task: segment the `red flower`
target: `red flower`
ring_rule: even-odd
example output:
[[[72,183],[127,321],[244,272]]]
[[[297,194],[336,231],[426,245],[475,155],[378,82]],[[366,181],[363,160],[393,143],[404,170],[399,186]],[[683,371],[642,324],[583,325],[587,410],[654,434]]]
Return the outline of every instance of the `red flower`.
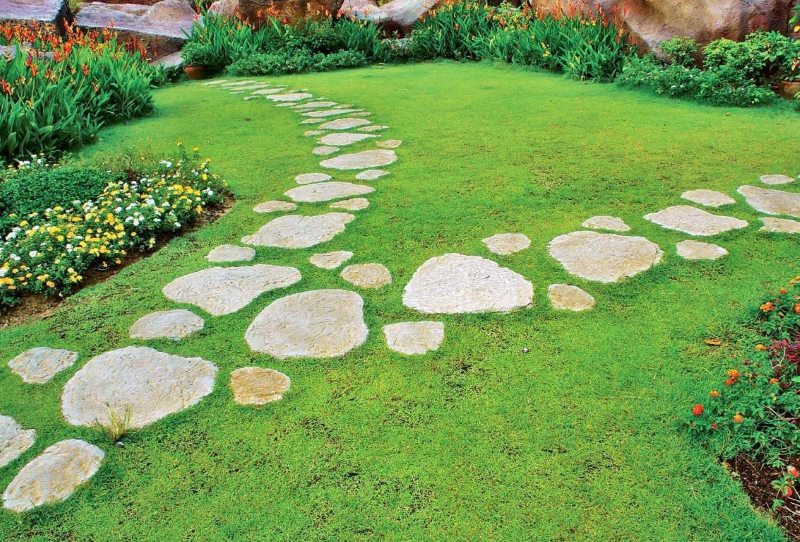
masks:
[[[85,64],[83,65],[82,66],[82,72],[84,76],[88,76],[89,74],[89,66]]]
[[[1,91],[5,94],[11,96],[14,94],[14,90],[12,86],[6,81],[4,80],[0,80],[0,91]]]
[[[699,416],[703,414],[704,409],[703,405],[698,403],[693,406],[692,410],[692,414],[695,416]]]
[[[775,305],[771,302],[766,302],[760,306],[760,310],[765,313],[771,312],[775,309]]]
[[[795,467],[791,465],[787,467],[787,471],[792,477],[796,478],[800,477],[800,471]]]

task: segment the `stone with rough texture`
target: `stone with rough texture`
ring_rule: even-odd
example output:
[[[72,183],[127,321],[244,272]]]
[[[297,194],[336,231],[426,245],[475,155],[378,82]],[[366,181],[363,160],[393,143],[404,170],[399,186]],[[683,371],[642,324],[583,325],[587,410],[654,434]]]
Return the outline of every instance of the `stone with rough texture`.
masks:
[[[450,253],[427,260],[414,274],[404,290],[403,302],[406,306],[426,314],[446,314],[496,312],[506,312],[532,304],[533,286],[524,277],[485,258],[454,253]]]
[[[309,260],[311,264],[319,268],[330,270],[337,268],[353,257],[353,253],[348,251],[336,251],[312,255]]]
[[[289,389],[291,384],[289,377],[282,373],[272,369],[256,367],[244,367],[231,372],[230,386],[234,395],[234,400],[237,404],[244,405],[260,406],[280,400]]]
[[[217,369],[215,365],[201,358],[187,358],[160,352],[151,348],[136,346],[130,346],[104,353],[92,359],[69,380],[62,393],[62,411],[67,422],[76,426],[109,426],[112,414],[122,417],[129,416],[129,427],[133,429],[141,428],[172,414],[188,408],[198,403],[213,390]]]
[[[304,111],[314,109],[325,108],[329,108],[337,105],[337,103],[332,101],[314,101],[310,102],[307,102],[293,106],[293,108],[300,111]]]
[[[135,322],[129,331],[130,337],[136,339],[149,339],[164,338],[176,340],[183,338],[203,329],[205,320],[184,308],[166,311],[159,311],[146,315]]]
[[[34,21],[51,24],[61,25],[69,12],[68,4],[68,0],[0,0],[0,21],[17,21],[23,23],[30,23]]]
[[[793,220],[767,217],[760,218],[764,225],[758,230],[762,232],[795,234],[800,233],[800,222],[795,221]]]
[[[210,6],[209,11],[230,17],[241,18],[256,26],[265,24],[268,20],[264,14],[268,13],[272,17],[287,24],[292,24],[311,19],[319,21],[329,19],[338,12],[342,4],[342,0],[286,0],[279,2],[272,0],[218,0]]]
[[[786,175],[778,174],[772,174],[770,175],[763,175],[759,178],[763,184],[772,185],[779,185],[788,184],[794,182],[794,178]]]
[[[365,198],[354,198],[332,203],[330,206],[331,209],[337,209],[351,211],[356,211],[365,209],[369,207],[369,201]]]
[[[384,170],[376,169],[371,169],[360,172],[356,175],[356,179],[369,181],[374,180],[389,174],[389,172]]]
[[[322,167],[340,170],[364,169],[380,167],[388,165],[396,161],[397,157],[394,151],[390,150],[369,150],[356,153],[342,155],[320,162]]]
[[[228,262],[251,261],[255,256],[255,250],[249,247],[243,247],[229,244],[225,244],[216,247],[210,251],[206,257],[207,261],[217,263]]]
[[[15,460],[33,445],[36,437],[36,431],[32,429],[25,430],[12,418],[8,416],[0,415],[0,468],[4,467]]]
[[[332,179],[331,175],[323,173],[306,173],[295,176],[296,183],[301,185],[314,183],[328,181]]]
[[[383,330],[387,345],[392,351],[407,355],[421,355],[431,351],[438,350],[444,339],[444,323],[429,321],[420,321],[418,322],[403,322],[384,326]]]
[[[295,284],[301,280],[301,273],[295,268],[261,264],[237,267],[213,267],[177,278],[163,288],[164,295],[173,301],[195,305],[216,316],[231,314],[243,308],[263,293]]]
[[[631,228],[620,218],[606,215],[601,215],[592,217],[583,222],[582,226],[586,228],[622,232],[630,231]]]
[[[318,141],[324,145],[338,146],[336,147],[350,145],[364,140],[377,137],[373,135],[348,132],[337,132],[328,134],[320,138]]]
[[[681,257],[687,260],[715,260],[723,257],[727,255],[729,251],[719,246],[714,244],[689,240],[685,240],[676,244],[677,250],[677,254]]]
[[[339,151],[339,147],[331,146],[320,146],[313,148],[312,153],[318,156],[325,156],[333,154]]]
[[[292,202],[280,201],[274,200],[276,201],[269,201],[263,202],[254,207],[254,211],[261,214],[277,212],[285,212],[297,210],[297,205]]]
[[[280,92],[284,90],[284,88],[268,88],[256,90],[251,93],[254,96],[269,96]]]
[[[277,218],[265,225],[254,234],[243,238],[242,243],[258,246],[267,246],[292,249],[308,248],[329,241],[345,230],[347,224],[356,218],[353,214],[333,212],[314,216],[288,215]]]
[[[685,205],[679,205],[670,207],[658,212],[645,215],[645,219],[665,228],[697,236],[712,236],[736,229],[740,229],[748,226],[748,222],[737,218],[712,214],[704,210]]]
[[[580,288],[575,286],[563,284],[553,284],[548,287],[548,298],[553,308],[557,310],[567,310],[576,312],[580,312],[590,310],[595,306],[595,298]]]
[[[398,148],[402,144],[402,140],[392,139],[384,140],[376,142],[376,146],[385,149],[391,149]]]
[[[326,122],[318,127],[322,130],[346,130],[361,126],[369,125],[370,121],[366,119],[345,117]]]
[[[274,94],[267,97],[270,101],[279,102],[296,102],[304,100],[312,97],[312,94],[308,93],[300,92],[295,93]]]
[[[482,240],[482,241],[489,251],[499,255],[509,255],[527,249],[531,243],[529,238],[525,234],[511,233],[506,233],[502,234],[497,234]]]
[[[350,17],[367,20],[380,25],[391,31],[399,31],[403,33],[410,31],[414,23],[438,4],[440,0],[392,0],[380,5],[370,0],[344,0],[341,9],[343,13]]]
[[[391,284],[392,280],[390,272],[384,265],[377,263],[369,263],[365,264],[355,264],[346,267],[341,273],[343,279],[357,287],[369,289],[378,289],[384,286]]]
[[[734,204],[736,201],[726,194],[717,191],[705,189],[697,189],[695,190],[687,191],[681,194],[682,198],[695,203],[710,207],[717,208],[726,205]]]
[[[24,512],[45,504],[64,501],[75,492],[79,486],[90,480],[99,469],[105,454],[101,449],[82,440],[70,439],[61,441],[45,449],[43,453],[22,468],[3,493],[4,507],[15,512]]]
[[[300,186],[287,191],[285,195],[294,201],[306,203],[323,202],[344,198],[372,193],[375,189],[373,187],[338,181],[331,181]]]
[[[48,382],[58,373],[72,366],[78,360],[78,353],[63,349],[55,349],[44,347],[36,347],[30,349],[11,360],[8,365],[12,372],[19,376],[24,382],[34,384],[44,384]]]
[[[302,115],[311,119],[324,119],[331,116],[340,115],[352,113],[360,112],[364,110],[351,108],[339,109],[335,108],[333,109],[314,110],[302,113]]]
[[[363,318],[363,299],[357,293],[341,290],[317,290],[292,295],[277,300],[265,308],[256,318],[247,330],[245,337],[252,351],[269,354],[280,359],[301,357],[316,358],[340,357],[364,343],[369,332]]]
[[[370,125],[368,126],[364,126],[360,128],[358,128],[359,131],[364,132],[372,132],[381,131],[389,128],[389,126],[383,125]],[[360,119],[363,120],[365,119]]]
[[[601,233],[590,231],[577,231],[556,237],[548,245],[549,254],[558,261],[570,274],[592,281],[607,283],[616,282],[627,277],[632,277],[651,268],[660,262],[664,252],[654,243],[643,237]]]
[[[737,192],[744,196],[748,204],[756,210],[767,214],[776,215],[787,215],[800,218],[800,193],[792,193],[779,190],[762,188],[753,186],[746,185],[740,187]]]
[[[307,137],[319,136],[325,133],[324,131],[320,130],[306,130],[303,135]]]

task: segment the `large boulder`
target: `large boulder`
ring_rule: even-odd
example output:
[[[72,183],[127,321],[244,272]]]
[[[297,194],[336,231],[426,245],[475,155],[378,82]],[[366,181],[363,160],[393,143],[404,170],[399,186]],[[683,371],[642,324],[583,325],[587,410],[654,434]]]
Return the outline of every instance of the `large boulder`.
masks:
[[[345,0],[340,11],[341,15],[378,23],[388,30],[404,33],[408,31],[413,27],[414,23],[438,4],[440,0],[394,0],[379,6],[369,0]]]
[[[238,15],[250,22],[256,24],[270,17],[289,23],[308,18],[320,20],[329,19],[338,12],[342,5],[342,0],[219,0],[210,6],[210,12],[228,16]]]
[[[61,26],[64,22],[69,20],[70,14],[68,4],[68,0],[0,0],[0,21],[9,21],[25,23],[39,22],[51,24],[55,24]]]

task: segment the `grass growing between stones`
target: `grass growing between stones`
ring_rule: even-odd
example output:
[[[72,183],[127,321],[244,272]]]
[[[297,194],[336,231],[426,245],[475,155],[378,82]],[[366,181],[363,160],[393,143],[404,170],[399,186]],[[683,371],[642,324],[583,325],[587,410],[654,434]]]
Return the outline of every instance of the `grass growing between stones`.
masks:
[[[750,507],[747,496],[708,452],[693,444],[680,426],[684,408],[727,369],[725,356],[743,309],[797,273],[798,239],[758,233],[758,216],[735,191],[766,173],[797,173],[796,120],[781,110],[728,110],[658,99],[604,85],[585,85],[550,75],[502,67],[440,63],[269,79],[372,112],[374,122],[391,126],[380,137],[404,140],[390,174],[372,183],[377,190],[346,232],[320,247],[294,251],[257,247],[255,262],[298,267],[304,280],[288,289],[269,292],[236,314],[206,318],[204,330],[179,342],[155,340],[145,344],[168,353],[205,358],[221,367],[214,392],[197,406],[130,434],[119,448],[97,429],[69,427],[60,416],[60,393],[67,379],[91,357],[113,348],[142,343],[128,338],[127,328],[147,312],[175,308],[160,292],[171,279],[209,266],[204,257],[211,248],[253,233],[273,216],[253,214],[251,207],[296,186],[294,175],[321,170],[299,117],[292,111],[191,83],[157,91],[155,116],[102,131],[100,142],[79,155],[87,161],[133,148],[171,154],[177,141],[200,146],[239,198],[229,214],[205,228],[181,237],[103,283],[83,289],[45,320],[0,331],[0,360],[8,360],[33,345],[78,350],[79,362],[44,386],[26,385],[0,365],[0,412],[39,432],[34,446],[0,473],[2,489],[28,460],[62,438],[83,438],[108,454],[97,476],[65,503],[20,515],[0,511],[0,540],[477,540],[783,540],[778,527]],[[348,264],[380,262],[392,272],[394,284],[378,290],[361,290],[370,334],[367,344],[339,360],[280,360],[250,352],[243,338],[247,326],[268,303],[285,295],[318,288],[354,289],[337,274],[308,264],[311,254],[335,250],[355,252]],[[446,337],[439,352],[407,358],[387,350],[380,327],[397,321],[431,319],[402,307],[402,290],[419,264],[446,251],[488,257],[524,275],[535,284],[534,307],[508,314],[443,316]],[[546,253],[547,242],[599,213],[617,216],[667,252],[661,266],[618,284],[602,285],[572,278]],[[643,215],[682,203],[681,192],[698,188],[720,190],[738,201],[721,212],[751,221],[749,227],[708,239],[731,252],[715,262],[687,262],[676,256],[675,243],[688,237],[644,221]],[[292,387],[283,400],[260,409],[235,405],[227,382],[233,369],[253,365],[275,369],[291,377]],[[595,310],[578,315],[549,309],[545,293],[552,282],[578,285],[598,299]],[[502,232],[523,232],[533,241],[529,249],[504,258],[490,254],[480,239]],[[708,336],[723,338],[722,349],[703,345]],[[327,209],[327,204],[300,204],[300,212]],[[348,152],[374,147],[368,140],[348,147]],[[357,172],[340,172],[335,179],[352,182]]]

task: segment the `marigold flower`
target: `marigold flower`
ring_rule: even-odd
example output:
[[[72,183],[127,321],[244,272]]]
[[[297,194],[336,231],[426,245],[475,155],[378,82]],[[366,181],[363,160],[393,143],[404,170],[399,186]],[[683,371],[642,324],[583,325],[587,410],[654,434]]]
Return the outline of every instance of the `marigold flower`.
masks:
[[[720,395],[719,391],[715,390],[711,390],[710,394],[710,397],[714,398],[718,398]]]
[[[738,413],[737,414],[733,416],[733,422],[739,424],[743,422],[744,420],[744,418],[742,414]]]
[[[769,383],[772,384],[776,384],[780,381],[778,380],[780,379],[772,377],[774,378],[770,378]]]
[[[760,306],[760,310],[765,313],[772,312],[775,308],[775,307],[774,303],[768,301]]]
[[[729,369],[727,372],[728,376],[734,379],[738,378],[740,376],[740,372],[738,370],[734,369]]]
[[[796,314],[800,315],[800,303],[796,303],[798,304],[795,304],[794,309]]]
[[[755,350],[760,351],[764,351],[766,350],[766,346],[763,344],[758,344],[755,346]]]
[[[692,414],[695,416],[701,416],[703,413],[704,409],[703,405],[698,403],[693,406],[692,410]]]

